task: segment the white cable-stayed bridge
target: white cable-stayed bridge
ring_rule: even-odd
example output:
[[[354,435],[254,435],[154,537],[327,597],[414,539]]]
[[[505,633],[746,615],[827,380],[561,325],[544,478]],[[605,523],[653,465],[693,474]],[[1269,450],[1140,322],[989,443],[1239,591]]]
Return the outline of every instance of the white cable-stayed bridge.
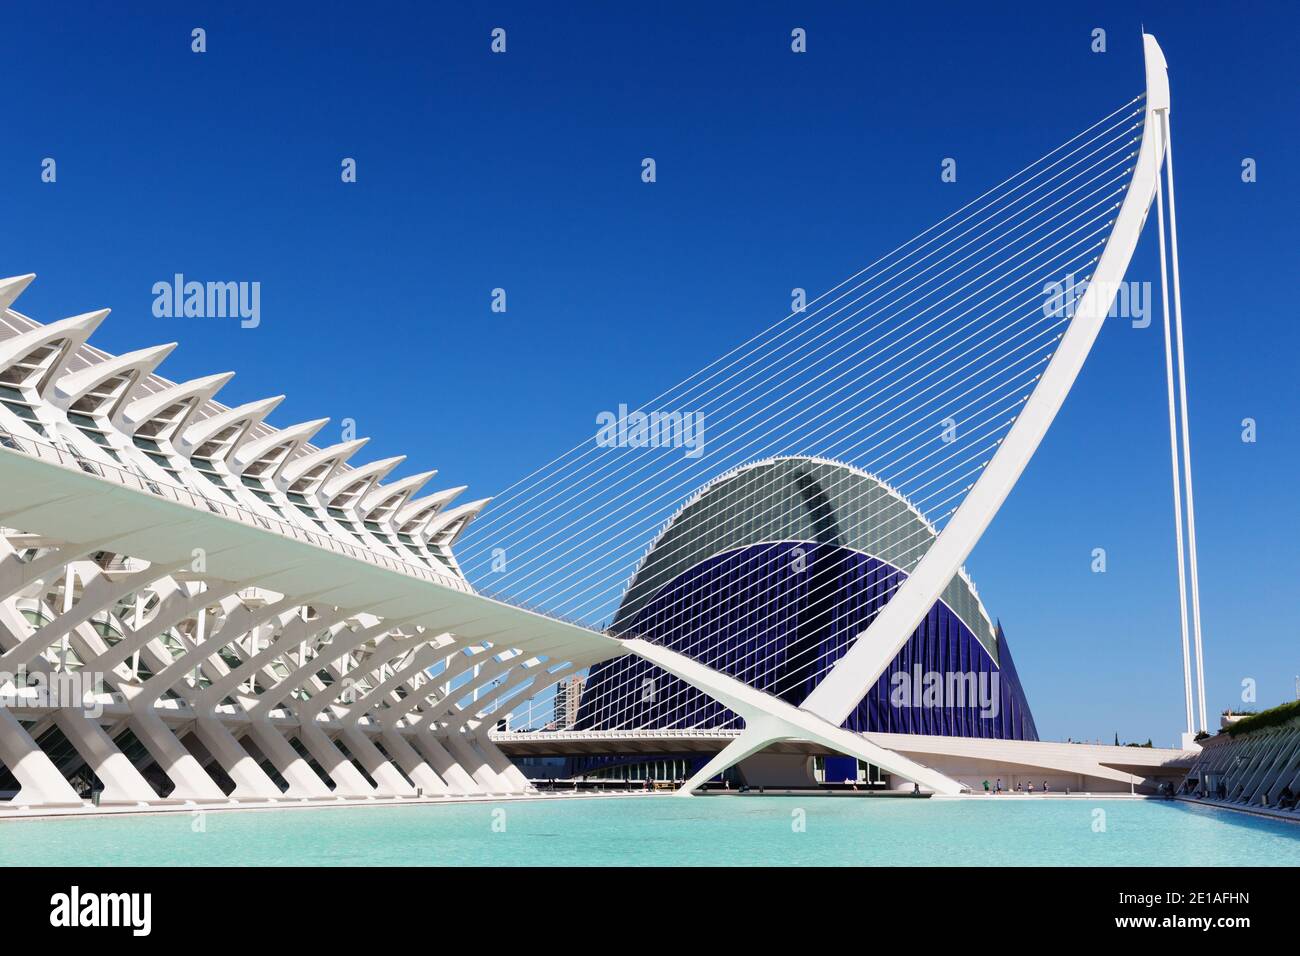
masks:
[[[963,566],[1065,402],[1115,298],[1153,203],[1160,235],[1170,408],[1188,736],[1206,723],[1166,69],[1158,44],[1146,37],[1146,89],[953,213],[658,396],[608,419],[597,432],[487,501],[449,506],[459,488],[416,497],[432,473],[384,484],[397,459],[352,466],[357,441],[319,449],[309,443],[324,421],[277,430],[262,421],[277,400],[226,409],[212,398],[229,375],[172,384],[154,372],[171,347],[111,357],[85,343],[106,310],[42,326],[10,309],[30,275],[0,285],[7,326],[0,347],[4,551],[0,556],[0,669],[99,677],[103,685],[63,703],[24,698],[0,714],[0,763],[16,784],[15,806],[77,805],[77,782],[93,778],[106,800],[125,804],[395,798],[529,792],[530,784],[499,750],[498,721],[553,706],[556,682],[607,666],[592,734],[630,732],[648,691],[664,734],[723,728],[733,735],[681,790],[686,793],[764,749],[796,740],[860,759],[937,794],[960,793],[971,773],[1001,761],[1113,784],[1133,781],[1116,756],[1035,744],[1017,690],[1007,698],[1016,726],[983,743],[944,743],[949,725],[921,734],[870,734],[854,728],[863,700],[938,606],[945,651],[977,676],[1013,676],[1005,642]],[[794,619],[836,629],[835,647],[807,638]],[[726,620],[746,633],[741,644],[718,636]],[[1155,752],[1148,770],[1179,755]]]
[[[1160,47],[1147,37],[1147,89],[967,205],[682,382],[620,419],[620,437],[640,431],[639,441],[583,442],[497,497],[491,514],[470,530],[460,551],[468,575],[545,609],[606,623],[670,675],[679,701],[656,699],[656,728],[675,730],[722,725],[746,731],[692,779],[687,791],[774,741],[808,735],[808,714],[838,728],[859,704],[936,601],[970,582],[961,566],[1031,457],[1069,391],[1112,305],[1151,207],[1156,204],[1160,245],[1187,709],[1184,746],[1206,723],[1174,207],[1167,79]],[[671,623],[647,641],[628,628],[639,594],[667,585],[666,576],[645,580],[647,560],[680,570],[719,552],[718,534],[672,534],[680,514],[713,484],[706,521],[719,528],[763,527],[762,540],[792,539],[808,505],[795,483],[727,481],[736,471],[780,460],[831,460],[846,466],[817,486],[841,510],[856,510],[896,527],[872,549],[899,573],[870,585],[875,608],[851,646],[829,655],[814,641],[792,649],[782,626],[792,614],[845,615],[861,600],[863,583],[832,577],[803,589],[788,586],[788,568],[756,548],[727,567],[747,580],[746,622],[762,638],[745,645],[743,660],[718,639],[717,584],[706,577],[672,594]],[[645,668],[626,666],[620,679],[602,682],[593,725],[606,732],[628,718],[639,695],[660,690]],[[695,664],[737,675],[781,701],[746,700],[741,687],[714,685],[707,700],[694,691],[708,679]],[[538,707],[518,706],[514,726],[555,725],[547,698]],[[679,420],[696,423],[694,456],[670,439]],[[718,723],[719,699],[730,712]]]

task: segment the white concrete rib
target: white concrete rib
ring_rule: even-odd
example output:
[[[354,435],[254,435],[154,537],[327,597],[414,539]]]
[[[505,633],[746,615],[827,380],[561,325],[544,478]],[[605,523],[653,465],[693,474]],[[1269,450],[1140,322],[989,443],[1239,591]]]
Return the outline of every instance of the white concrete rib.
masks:
[[[170,346],[113,358],[84,343],[104,311],[45,326],[7,311],[0,346],[0,488],[0,672],[0,691],[13,691],[12,706],[0,707],[0,763],[19,783],[10,806],[49,808],[80,804],[96,780],[104,804],[137,805],[355,799],[526,793],[531,786],[489,740],[474,702],[480,693],[530,679],[564,661],[563,673],[625,652],[620,643],[599,633],[475,595],[456,567],[449,546],[486,501],[442,510],[461,488],[410,500],[434,472],[380,484],[399,458],[350,469],[343,464],[364,439],[319,450],[307,444],[324,419],[277,432],[261,422],[279,398],[227,410],[211,398],[230,374],[174,385],[152,374]],[[31,279],[0,280],[0,298],[7,308]],[[60,691],[40,697],[25,692],[29,672]]]

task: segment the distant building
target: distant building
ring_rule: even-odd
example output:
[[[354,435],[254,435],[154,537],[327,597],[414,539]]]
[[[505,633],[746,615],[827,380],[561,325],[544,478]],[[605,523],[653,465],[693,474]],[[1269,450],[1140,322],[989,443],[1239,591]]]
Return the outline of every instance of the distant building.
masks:
[[[753,463],[719,476],[694,494],[653,540],[629,583],[611,630],[667,646],[798,707],[863,631],[918,562],[937,532],[913,505],[873,475],[847,464],[808,457],[778,457]],[[961,569],[891,663],[842,724],[848,730],[1033,741],[1039,738],[1002,629],[987,612],[969,576]],[[578,730],[735,729],[742,725],[739,716],[705,693],[638,656],[624,656],[592,666],[577,726]]]
[[[554,706],[554,721],[555,729],[566,730],[574,728],[577,723],[579,711],[586,679],[584,675],[574,675],[557,684]]]
[[[649,545],[627,587],[610,631],[665,645],[797,707],[880,610],[917,563],[937,531],[912,504],[879,479],[855,467],[823,458],[779,457],[755,462],[718,476],[692,495]],[[990,616],[965,570],[960,570],[894,660],[841,725],[851,731],[1023,741],[1037,741],[1036,727],[1001,626]],[[593,664],[586,678],[572,678],[556,686],[554,729],[602,732],[663,730],[739,730],[743,720],[716,699],[641,657],[626,656]],[[687,778],[706,763],[709,752],[680,750],[669,738],[657,744],[642,739],[626,752],[602,743],[598,752],[575,740],[560,755],[570,758],[567,774],[672,780]],[[763,755],[748,762],[735,782],[816,782],[811,754]],[[830,755],[818,764],[823,780],[837,782],[878,773],[851,757]]]

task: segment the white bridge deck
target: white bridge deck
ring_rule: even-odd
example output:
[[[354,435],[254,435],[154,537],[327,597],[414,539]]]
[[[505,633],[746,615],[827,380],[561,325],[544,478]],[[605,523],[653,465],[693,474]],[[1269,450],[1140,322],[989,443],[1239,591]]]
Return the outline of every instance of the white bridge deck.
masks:
[[[1022,741],[901,734],[860,734],[868,743],[899,753],[970,785],[974,777],[1003,776],[1009,782],[1017,775],[1044,774],[1080,778],[1073,786],[1094,790],[1139,788],[1151,781],[1181,780],[1195,760],[1196,753],[1177,749],[1035,741]],[[655,730],[491,732],[491,740],[509,756],[698,753],[718,753],[742,734],[740,730]],[[837,753],[835,749],[808,740],[776,741],[764,752],[817,755]]]

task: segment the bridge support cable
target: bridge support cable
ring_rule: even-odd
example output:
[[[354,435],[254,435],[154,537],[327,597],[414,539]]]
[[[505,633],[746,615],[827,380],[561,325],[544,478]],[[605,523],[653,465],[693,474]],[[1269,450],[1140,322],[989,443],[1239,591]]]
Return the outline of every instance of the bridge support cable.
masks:
[[[624,535],[625,541],[622,543],[633,553],[639,549],[646,536],[639,532],[632,535]],[[570,552],[576,549],[576,544],[569,544],[568,549],[564,551],[563,555],[552,555],[548,554],[545,556],[553,561],[556,557],[567,557]],[[668,502],[674,502],[680,499],[680,489],[673,489],[674,494],[669,494],[665,496]],[[738,450],[737,457],[743,460],[747,451],[753,450],[754,445],[750,445],[744,449]],[[697,482],[697,478],[685,482],[685,484],[688,488]],[[625,575],[615,575],[615,582],[620,584]],[[572,528],[565,524],[564,533],[572,533]],[[564,568],[573,568],[573,562],[565,562]],[[536,568],[534,568],[533,575],[533,579],[536,580],[538,575]],[[612,526],[608,522],[602,526],[607,530]],[[708,452],[711,458],[715,456],[711,448]],[[630,497],[628,501],[638,501],[638,498]],[[539,593],[534,584],[533,593],[535,594]],[[628,557],[627,550],[623,555],[619,555],[619,557]],[[571,570],[568,576],[572,576],[576,573]],[[571,525],[577,523],[572,520],[567,524]],[[860,402],[855,408],[863,408]],[[918,420],[908,424],[920,424]],[[525,559],[529,557],[529,553],[524,554]],[[604,540],[608,540],[608,535],[604,535]],[[1086,260],[1082,260],[1082,264],[1086,263]],[[840,404],[845,403],[842,398]],[[623,510],[628,510],[625,505]],[[877,419],[867,419],[870,420],[879,420]]]
[[[625,440],[625,407],[620,409],[616,442],[579,446],[498,499],[497,524],[479,523],[461,556],[471,579],[505,554],[500,580],[478,579],[521,600],[583,619],[614,617],[612,630],[641,659],[660,666],[713,699],[671,719],[680,729],[729,709],[745,724],[745,736],[710,771],[768,741],[834,736],[949,585],[966,577],[962,565],[1013,487],[1065,400],[1113,304],[1155,195],[1165,154],[1169,96],[1164,58],[1153,38],[1146,35],[1147,91],[1081,134],[1037,163],[1034,177],[1005,180],[923,244],[913,240],[834,290],[810,316],[792,313],[737,359],[734,352],[660,398],[677,419],[702,410],[700,447]],[[752,521],[780,545],[810,505],[788,487],[724,483],[755,466],[815,460],[868,479],[910,511],[889,551],[888,574],[869,584],[878,600],[836,657],[809,646],[786,646],[774,625],[794,607],[843,616],[860,587],[830,574],[792,592],[760,553],[740,553],[736,572],[745,582],[747,641],[741,674],[711,627],[713,592],[707,576],[687,576],[713,556],[714,541],[670,536],[674,517],[709,492],[719,530]],[[671,579],[652,643],[639,639],[635,615]],[[824,491],[840,505],[870,507],[872,489],[829,477]],[[608,692],[614,712],[639,691],[640,671],[629,669]],[[667,563],[664,577],[638,581],[651,553]],[[1174,332],[1181,369],[1180,307],[1175,263]],[[712,480],[676,512],[671,510],[704,479]],[[657,525],[661,529],[641,561],[634,560]],[[1191,469],[1184,416],[1184,482]],[[798,708],[782,697],[807,691]],[[1198,630],[1193,569],[1193,631]],[[698,408],[671,402],[700,398]],[[641,407],[639,426],[655,410]],[[767,688],[751,699],[754,681]]]
[[[733,359],[726,367],[731,387],[706,395],[707,443],[698,456],[682,455],[682,449],[596,448],[594,441],[526,483],[521,494],[497,497],[497,528],[483,518],[468,530],[457,554],[476,585],[510,600],[586,620],[608,620],[646,542],[690,492],[710,478],[761,457],[809,453],[843,459],[882,474],[917,496],[947,487],[940,479],[979,469],[1046,364],[1089,268],[1099,253],[1130,173],[1136,139],[1133,100],[1107,118],[1100,147],[1083,135],[1064,169],[1036,177],[1027,190],[1001,192],[967,210],[943,236],[946,245],[926,244],[933,268],[919,261],[875,269],[876,288],[815,321],[839,317],[830,335],[809,339],[817,324],[800,316],[766,338],[745,364]],[[1055,314],[1043,307],[1048,288],[1059,288]],[[940,434],[955,411],[955,442]],[[921,249],[915,240],[902,246],[914,260]],[[1092,152],[1077,160],[1074,152],[1092,146]],[[493,570],[498,557],[508,571]],[[521,519],[508,526],[504,514]]]
[[[892,362],[877,360],[871,389],[832,395],[832,410],[858,397],[858,401],[836,416],[814,405],[808,410],[819,414],[809,435],[822,438],[834,457],[856,459],[875,472],[892,474],[911,494],[912,504],[944,519],[993,451],[1035,382],[1069,318],[1067,301],[1045,310],[1041,279],[1023,271],[1014,296],[986,296],[977,306],[970,306],[924,337],[913,336],[904,348],[892,349]],[[1106,226],[1099,216],[1112,214],[1114,204],[1094,198],[1092,213],[1098,223],[1084,239],[1074,237],[1070,267],[1082,270],[1096,260]],[[685,597],[676,612],[691,629],[689,650],[694,649],[711,664],[708,627],[690,612],[707,606],[708,594],[702,590]],[[729,521],[785,509],[796,514],[802,507],[795,497],[748,496],[727,503]],[[788,610],[788,598],[763,580],[754,602],[760,626]],[[966,441],[947,444],[936,438],[934,401],[945,400],[944,413],[961,415]],[[933,538],[933,530],[913,535],[897,559],[904,568],[912,566]],[[848,597],[845,587],[830,592],[821,584],[808,595],[810,612]],[[774,637],[755,651],[759,678],[775,665],[762,655],[776,652]],[[983,324],[959,326],[960,316],[976,315]],[[816,649],[803,648],[798,656],[813,654]],[[638,551],[645,545],[642,538],[632,543]],[[690,713],[679,721],[690,727]],[[831,664],[819,663],[818,675]],[[877,355],[891,354],[887,348],[877,350]],[[792,665],[806,662],[785,658]],[[573,602],[573,589],[564,596]]]
[[[708,366],[647,402],[644,408],[670,400],[677,403],[714,391],[737,375],[733,372],[724,379],[719,378],[723,373],[762,351],[779,335],[782,327],[793,321],[812,327],[811,318],[884,273],[883,263],[899,264],[974,217],[974,213],[961,217],[970,209],[981,211],[994,205],[999,192],[1013,183],[1023,187],[1073,155],[1126,129],[1132,117],[1140,114],[1140,110],[1130,110],[1140,97],[1122,106],[1036,161],[1003,181],[932,226],[805,305],[735,348]],[[502,505],[480,521],[485,528],[504,523],[518,524],[521,510],[534,499],[534,489],[555,484],[558,475],[578,461],[592,457],[593,450],[589,441],[584,441],[504,490],[498,497]],[[1025,175],[1078,140],[1083,141],[1031,176]],[[936,234],[904,255],[904,251],[932,233]],[[952,220],[957,221],[941,231],[935,232]],[[839,291],[856,282],[845,292]],[[874,269],[876,273],[862,279]],[[824,305],[811,308],[824,300]]]

